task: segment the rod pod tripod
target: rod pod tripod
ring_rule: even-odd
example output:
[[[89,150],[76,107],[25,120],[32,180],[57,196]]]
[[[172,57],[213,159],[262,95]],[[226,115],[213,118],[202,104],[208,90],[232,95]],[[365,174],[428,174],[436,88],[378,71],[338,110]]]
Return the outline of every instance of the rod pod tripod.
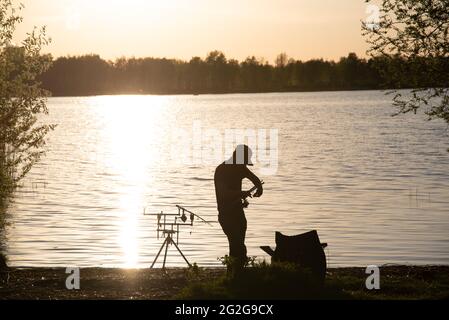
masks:
[[[162,212],[157,214],[147,214],[145,211],[145,207],[143,214],[150,216],[157,216],[157,238],[159,239],[160,232],[165,237],[164,241],[161,246],[150,268],[153,268],[157,261],[162,251],[165,247],[164,257],[163,262],[162,269],[165,269],[166,260],[167,258],[168,248],[172,243],[190,268],[191,265],[181,250],[178,245],[179,239],[180,227],[187,226],[193,227],[193,223],[196,216],[202,222],[207,223],[211,225],[209,221],[204,220],[203,218],[189,210],[181,206],[177,205],[178,213],[176,214],[171,214]],[[174,217],[174,222],[168,222],[166,217]],[[186,213],[190,215],[190,222],[186,222],[187,218]],[[176,235],[176,241],[172,238]],[[179,218],[182,222],[177,222]]]
[[[165,266],[168,249],[169,245],[172,244],[174,245],[189,267],[191,267],[191,265],[177,244],[172,238],[172,234],[176,232],[177,231],[172,231],[174,232],[166,232],[166,237],[155,258],[150,268],[153,268],[159,257],[165,245],[165,250],[163,262],[162,269],[165,269]]]

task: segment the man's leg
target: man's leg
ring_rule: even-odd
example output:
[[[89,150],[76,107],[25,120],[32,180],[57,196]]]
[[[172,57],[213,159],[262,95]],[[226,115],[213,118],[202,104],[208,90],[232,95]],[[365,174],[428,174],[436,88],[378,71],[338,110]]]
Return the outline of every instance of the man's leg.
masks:
[[[234,241],[235,252],[236,266],[237,270],[243,269],[247,260],[247,249],[245,245],[245,239],[247,227],[247,222],[244,214],[242,214],[235,226]]]
[[[229,257],[232,257],[236,255],[236,251],[235,253],[236,248],[234,240],[235,238],[235,233],[231,219],[227,218],[223,215],[224,216],[219,216],[219,222],[221,226],[223,231],[227,237],[229,246]]]
[[[231,215],[223,215],[219,217],[219,221],[222,228],[227,237],[229,244],[229,257],[231,258],[231,262],[228,266],[228,272],[232,273],[236,269],[242,269],[246,260],[246,247],[244,244],[246,229],[246,218],[242,215]]]

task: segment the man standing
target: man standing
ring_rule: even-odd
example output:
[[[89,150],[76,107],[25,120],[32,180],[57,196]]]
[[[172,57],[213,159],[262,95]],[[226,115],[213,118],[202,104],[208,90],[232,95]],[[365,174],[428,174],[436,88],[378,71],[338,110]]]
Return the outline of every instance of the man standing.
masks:
[[[251,196],[251,191],[242,191],[242,179],[247,178],[258,188],[253,197],[260,197],[263,193],[263,189],[262,184],[259,178],[246,167],[253,165],[251,161],[252,153],[251,149],[245,145],[238,145],[231,158],[221,164],[216,168],[214,178],[218,212],[219,212],[218,219],[221,226],[229,241],[229,252],[231,267],[235,267],[236,271],[241,270],[245,265],[247,258],[247,250],[244,242],[247,226],[247,221],[244,212],[244,207],[243,200]]]

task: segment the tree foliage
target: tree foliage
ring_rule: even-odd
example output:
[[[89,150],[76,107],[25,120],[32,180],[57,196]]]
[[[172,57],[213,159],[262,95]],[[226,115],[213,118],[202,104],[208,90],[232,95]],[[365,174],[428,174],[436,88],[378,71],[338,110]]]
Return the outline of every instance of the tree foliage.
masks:
[[[449,123],[449,38],[448,34],[449,24],[449,0],[382,0],[379,10],[379,23],[364,22],[362,26],[363,34],[367,37],[370,47],[368,52],[372,57],[376,57],[380,63],[378,65],[380,72],[389,76],[384,78],[388,87],[404,87],[404,83],[411,84],[413,89],[410,95],[403,95],[394,90],[393,105],[398,108],[396,114],[415,112],[423,107],[430,119],[440,118]]]
[[[10,0],[0,0],[0,191],[9,190],[24,176],[39,159],[44,152],[45,138],[47,134],[55,126],[39,123],[38,115],[48,113],[46,105],[46,99],[48,92],[42,89],[38,80],[39,76],[48,69],[52,60],[51,56],[41,54],[41,50],[49,41],[45,34],[45,29],[33,29],[19,45],[14,45],[12,41],[15,28],[23,19],[18,15],[22,7],[15,7]]]
[[[255,92],[288,91],[341,90],[362,89],[378,89],[381,82],[373,60],[360,59],[354,52],[342,58],[338,62],[316,59],[305,61],[289,59],[286,54],[280,54],[273,65],[264,60],[251,56],[240,62],[234,59],[228,59],[221,51],[212,51],[205,58],[195,57],[188,61],[160,58],[120,58],[114,61],[107,61],[96,55],[92,55],[61,57],[55,60],[51,67],[41,78],[44,87],[57,96],[76,96],[106,94],[177,94]]]

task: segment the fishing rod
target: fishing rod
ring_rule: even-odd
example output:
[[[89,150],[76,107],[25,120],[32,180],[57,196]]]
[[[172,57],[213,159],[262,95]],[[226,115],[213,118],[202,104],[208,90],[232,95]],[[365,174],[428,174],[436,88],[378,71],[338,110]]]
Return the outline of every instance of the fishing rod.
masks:
[[[178,209],[178,213],[181,217],[181,219],[184,223],[185,222],[187,218],[185,214],[186,212],[190,214],[190,219],[193,223],[194,217],[200,218],[199,219],[205,223],[209,224],[211,226],[213,225],[209,222],[211,221],[207,221],[197,214],[196,214],[189,210],[184,207],[180,206],[181,205],[176,205],[176,206]]]
[[[243,208],[247,208],[249,205],[249,203],[247,199],[249,197],[253,197],[252,193],[259,188],[257,186],[253,186],[248,192],[248,196],[247,196],[243,198],[238,200],[240,201]],[[261,185],[264,185],[264,181],[261,181]]]

